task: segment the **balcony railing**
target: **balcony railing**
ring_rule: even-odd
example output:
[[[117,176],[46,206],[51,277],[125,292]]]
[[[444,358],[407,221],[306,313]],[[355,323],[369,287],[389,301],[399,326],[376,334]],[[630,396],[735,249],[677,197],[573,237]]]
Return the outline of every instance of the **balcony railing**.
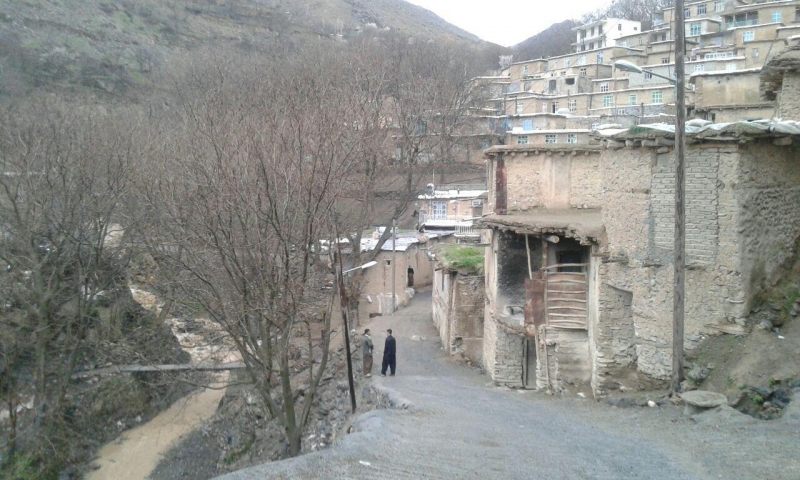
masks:
[[[734,28],[740,27],[758,25],[758,19],[751,19],[749,20],[745,20],[729,22],[725,22],[725,30],[728,30]]]

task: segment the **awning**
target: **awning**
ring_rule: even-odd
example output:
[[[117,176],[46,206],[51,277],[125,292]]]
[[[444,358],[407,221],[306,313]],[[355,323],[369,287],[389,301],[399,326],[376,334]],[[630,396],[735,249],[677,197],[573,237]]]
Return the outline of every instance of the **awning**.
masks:
[[[554,234],[578,239],[582,244],[603,243],[605,239],[605,232],[602,220],[601,209],[582,209],[546,210],[542,209],[523,212],[513,212],[507,215],[488,215],[475,222],[474,226],[480,228],[496,228],[513,231],[518,234],[540,235]]]

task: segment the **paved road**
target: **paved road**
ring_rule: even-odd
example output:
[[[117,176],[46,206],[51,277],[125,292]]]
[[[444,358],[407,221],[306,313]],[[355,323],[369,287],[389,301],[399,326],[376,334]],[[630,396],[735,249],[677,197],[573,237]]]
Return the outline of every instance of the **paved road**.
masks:
[[[742,421],[729,424],[712,421],[699,423],[684,417],[676,407],[618,409],[586,399],[553,398],[540,393],[512,391],[496,388],[487,377],[444,357],[430,315],[430,293],[418,294],[411,306],[392,317],[377,318],[371,325],[376,343],[376,361],[381,358],[382,342],[377,333],[392,327],[398,340],[398,376],[373,379],[377,387],[391,390],[393,396],[405,398],[413,407],[409,410],[378,410],[362,415],[354,421],[358,432],[345,436],[333,449],[240,471],[225,477],[231,479],[281,478],[302,479],[616,479],[756,479],[765,478],[800,479],[800,423]],[[411,340],[414,335],[427,337],[424,341]]]

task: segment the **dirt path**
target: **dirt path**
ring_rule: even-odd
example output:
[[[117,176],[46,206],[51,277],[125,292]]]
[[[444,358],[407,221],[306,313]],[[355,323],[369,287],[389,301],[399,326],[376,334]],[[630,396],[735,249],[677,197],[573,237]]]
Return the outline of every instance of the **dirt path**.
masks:
[[[85,476],[89,480],[133,480],[144,479],[148,476],[171,446],[199,426],[207,419],[214,415],[221,399],[225,393],[225,389],[205,389],[179,400],[168,409],[145,424],[125,432],[120,438],[102,448],[99,453],[99,458],[96,462],[101,467]]]
[[[381,332],[392,327],[397,338],[398,366],[397,377],[374,377],[373,384],[413,407],[408,410],[377,410],[355,418],[356,433],[342,437],[332,449],[244,470],[223,477],[230,480],[243,480],[272,478],[313,479],[467,479],[503,478],[508,479],[715,479],[738,480],[800,478],[800,464],[797,458],[800,421],[761,422],[737,413],[737,421],[717,417],[690,419],[677,407],[617,409],[582,398],[557,398],[533,392],[498,388],[484,375],[456,364],[442,352],[431,320],[429,292],[421,292],[407,308],[390,317],[377,317],[368,327],[374,331],[378,368],[382,349]]]

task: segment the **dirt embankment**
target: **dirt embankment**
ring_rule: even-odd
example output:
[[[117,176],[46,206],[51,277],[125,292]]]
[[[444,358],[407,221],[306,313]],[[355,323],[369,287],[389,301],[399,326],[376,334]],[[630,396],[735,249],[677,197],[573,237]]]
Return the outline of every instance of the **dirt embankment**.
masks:
[[[251,386],[247,385],[248,380],[240,373],[232,377],[232,383],[244,382],[234,387],[229,387],[216,414],[169,451],[150,476],[153,480],[163,480],[179,478],[207,479],[244,468],[286,458],[288,454],[288,445],[285,440],[283,430],[276,420],[271,420]],[[303,437],[303,454],[327,448],[346,432],[351,418],[344,348],[339,346],[331,354],[328,366],[328,373],[323,379],[318,391],[308,426]],[[378,399],[362,380],[360,352],[353,358],[359,414],[376,408]],[[302,372],[295,380],[302,380]],[[303,400],[303,393],[298,399]]]
[[[739,336],[723,335],[709,339],[687,357],[691,364],[687,371],[688,380],[684,383],[691,388],[699,388],[723,393],[739,410],[758,418],[770,420],[780,417],[788,402],[797,401],[792,391],[800,388],[800,267],[796,267],[789,277],[770,291],[753,311],[747,325],[748,334]]]

